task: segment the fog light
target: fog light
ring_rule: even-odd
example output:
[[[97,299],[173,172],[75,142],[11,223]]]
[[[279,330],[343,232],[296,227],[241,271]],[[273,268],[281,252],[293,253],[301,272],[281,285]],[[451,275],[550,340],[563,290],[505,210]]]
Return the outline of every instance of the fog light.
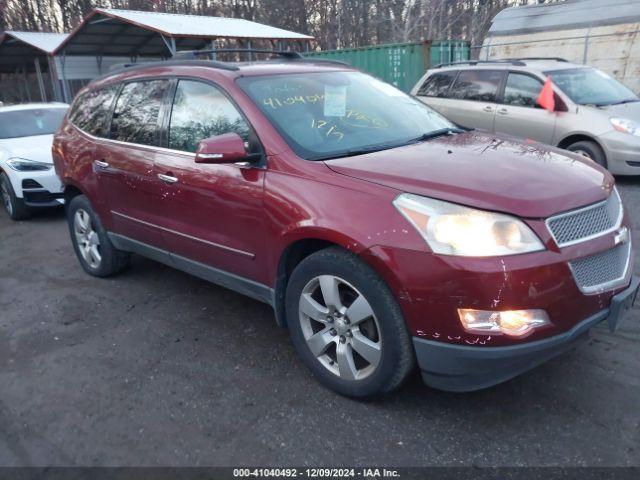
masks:
[[[468,309],[458,309],[459,318],[465,330],[473,333],[484,334],[504,334],[514,336],[522,336],[528,334],[536,328],[550,323],[548,316],[544,310],[512,310],[499,312]]]

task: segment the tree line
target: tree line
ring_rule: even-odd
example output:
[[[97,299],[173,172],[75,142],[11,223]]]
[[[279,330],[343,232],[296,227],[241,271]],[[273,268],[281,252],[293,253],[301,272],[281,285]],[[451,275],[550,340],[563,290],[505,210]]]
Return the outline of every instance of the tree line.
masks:
[[[530,3],[541,3],[541,0],[112,0],[108,1],[84,0],[0,0],[0,30],[12,30],[68,32],[80,23],[84,16],[97,7],[241,18],[315,36],[316,47],[324,50],[376,44],[416,41],[426,39],[467,39],[474,45],[480,45],[494,15],[507,6]]]

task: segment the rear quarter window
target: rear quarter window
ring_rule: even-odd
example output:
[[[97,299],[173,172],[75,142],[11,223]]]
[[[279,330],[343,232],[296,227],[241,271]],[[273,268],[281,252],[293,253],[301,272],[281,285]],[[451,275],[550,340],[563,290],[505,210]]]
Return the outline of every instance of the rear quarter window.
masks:
[[[417,93],[418,96],[446,97],[450,87],[457,74],[457,71],[448,71],[446,72],[436,73],[428,77],[419,89]]]
[[[81,95],[76,101],[69,116],[69,121],[85,132],[98,137],[107,137],[109,132],[109,124],[111,117],[111,110],[118,87],[117,84],[100,89],[87,92]]]

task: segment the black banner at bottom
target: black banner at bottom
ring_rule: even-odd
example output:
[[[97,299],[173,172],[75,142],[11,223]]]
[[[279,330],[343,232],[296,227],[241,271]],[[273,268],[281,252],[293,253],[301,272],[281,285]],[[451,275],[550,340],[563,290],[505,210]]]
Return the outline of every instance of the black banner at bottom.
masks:
[[[80,479],[103,480],[204,480],[251,479],[314,479],[318,480],[359,479],[368,480],[389,479],[450,480],[476,479],[481,480],[507,480],[511,479],[540,480],[564,479],[569,480],[640,480],[640,467],[453,467],[274,467],[76,467],[0,467],[0,480],[71,480]]]

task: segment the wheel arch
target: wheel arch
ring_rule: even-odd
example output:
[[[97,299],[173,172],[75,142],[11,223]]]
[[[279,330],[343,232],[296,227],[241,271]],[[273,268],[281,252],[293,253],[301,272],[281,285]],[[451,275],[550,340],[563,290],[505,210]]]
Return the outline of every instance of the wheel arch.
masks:
[[[67,182],[69,183],[65,183],[63,192],[65,203],[65,209],[74,197],[81,195],[86,195],[84,191],[76,184],[72,182]]]
[[[573,133],[564,137],[558,144],[558,148],[565,149],[572,144],[581,141],[589,141],[597,144],[601,149],[604,153],[606,159],[606,151],[601,143],[594,137],[590,135],[583,133]]]
[[[300,262],[317,251],[332,247],[339,247],[349,252],[357,254],[366,249],[358,242],[340,233],[334,231],[313,229],[313,231],[303,232],[297,232],[288,236],[277,260],[277,265],[275,275],[273,305],[278,326],[286,327],[286,316],[285,299],[286,289],[291,273]]]

